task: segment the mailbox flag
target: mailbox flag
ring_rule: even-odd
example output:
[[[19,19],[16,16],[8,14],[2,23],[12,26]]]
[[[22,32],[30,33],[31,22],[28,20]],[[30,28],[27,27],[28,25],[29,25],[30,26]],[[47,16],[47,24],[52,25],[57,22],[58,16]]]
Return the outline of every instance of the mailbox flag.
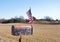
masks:
[[[29,9],[26,13],[28,17],[30,25],[34,20],[32,16],[31,9]]]

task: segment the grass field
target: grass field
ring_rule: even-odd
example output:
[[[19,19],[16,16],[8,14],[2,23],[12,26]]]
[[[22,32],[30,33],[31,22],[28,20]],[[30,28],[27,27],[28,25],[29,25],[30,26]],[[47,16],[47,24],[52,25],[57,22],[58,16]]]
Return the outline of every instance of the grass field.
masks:
[[[33,27],[33,35],[22,35],[22,42],[60,42],[60,25],[51,25],[39,24],[31,24]],[[19,36],[15,36],[11,35],[11,26],[13,25],[17,26],[20,25],[18,26],[25,25],[31,25],[29,24],[17,23],[12,23],[8,24],[0,24],[0,42],[18,42]]]

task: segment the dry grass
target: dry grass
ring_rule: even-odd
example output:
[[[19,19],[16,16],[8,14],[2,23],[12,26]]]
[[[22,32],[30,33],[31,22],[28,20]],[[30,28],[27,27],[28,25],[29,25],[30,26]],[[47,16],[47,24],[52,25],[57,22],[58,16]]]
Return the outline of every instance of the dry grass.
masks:
[[[22,35],[22,42],[60,42],[60,25],[49,25],[37,24],[32,24],[33,28],[33,35],[27,35],[29,36],[25,35]],[[31,24],[27,24],[18,23],[14,23],[10,24],[0,24],[0,42],[1,42],[2,39],[2,42],[9,42],[7,41],[3,41],[5,37],[7,40],[10,40],[10,42],[15,42],[16,41],[17,42],[19,38],[19,36],[15,36],[11,35],[11,25],[16,25],[14,26],[21,25],[29,25]]]

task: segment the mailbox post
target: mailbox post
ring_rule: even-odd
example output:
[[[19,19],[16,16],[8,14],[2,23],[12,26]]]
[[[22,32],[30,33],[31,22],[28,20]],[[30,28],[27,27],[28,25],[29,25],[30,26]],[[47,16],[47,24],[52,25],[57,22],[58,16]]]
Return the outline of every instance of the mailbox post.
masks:
[[[22,36],[20,31],[20,35],[19,42],[22,42]]]
[[[22,42],[22,35],[32,35],[33,33],[33,26],[32,25],[30,26],[15,26],[13,25],[11,29],[13,29],[11,31],[12,35],[16,36],[20,36],[19,41],[20,42]]]

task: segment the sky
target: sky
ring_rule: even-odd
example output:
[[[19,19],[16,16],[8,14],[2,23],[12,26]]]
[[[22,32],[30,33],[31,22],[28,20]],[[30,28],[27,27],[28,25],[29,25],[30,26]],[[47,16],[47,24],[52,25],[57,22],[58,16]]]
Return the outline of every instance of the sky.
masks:
[[[27,18],[26,12],[30,9],[28,8],[31,8],[32,16],[36,17],[38,19],[44,18],[46,16],[52,17],[54,19],[60,19],[60,0],[0,0],[0,20],[1,18],[10,19],[11,18],[23,16],[25,18]]]

